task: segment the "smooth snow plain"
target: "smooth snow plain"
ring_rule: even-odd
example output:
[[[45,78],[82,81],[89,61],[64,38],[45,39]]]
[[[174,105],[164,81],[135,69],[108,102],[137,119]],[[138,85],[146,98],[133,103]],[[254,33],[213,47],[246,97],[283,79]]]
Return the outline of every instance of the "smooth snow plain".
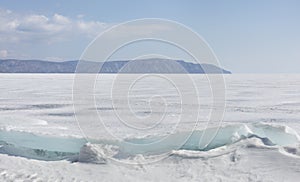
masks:
[[[93,99],[81,97],[74,102],[73,81],[76,75],[70,74],[1,74],[0,119],[0,181],[7,181],[199,181],[296,181],[300,176],[300,122],[300,75],[263,75],[240,74],[224,75],[226,85],[225,94],[225,108],[222,122],[209,120],[214,111],[211,88],[205,75],[188,75],[193,82],[192,87],[183,75],[142,75],[132,83],[132,75],[101,75],[96,78],[93,93]],[[80,89],[86,89],[84,85]]]

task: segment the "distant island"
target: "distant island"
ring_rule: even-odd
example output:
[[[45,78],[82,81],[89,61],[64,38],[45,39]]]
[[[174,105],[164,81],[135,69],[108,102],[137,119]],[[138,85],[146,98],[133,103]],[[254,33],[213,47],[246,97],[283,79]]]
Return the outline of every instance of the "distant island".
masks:
[[[149,59],[131,60],[109,61],[105,62],[101,62],[101,70],[97,70],[96,72],[109,74],[118,73],[175,73],[202,74],[206,73],[213,74],[231,74],[231,72],[211,64],[198,64],[187,62],[180,60],[161,59],[157,58],[153,58]],[[41,60],[23,60],[9,59],[0,60],[0,73],[73,73],[77,72],[82,73],[94,73],[96,71],[90,68],[99,68],[99,62],[84,61],[86,68],[79,67],[82,69],[75,70],[79,62],[78,60],[72,61],[56,62]]]

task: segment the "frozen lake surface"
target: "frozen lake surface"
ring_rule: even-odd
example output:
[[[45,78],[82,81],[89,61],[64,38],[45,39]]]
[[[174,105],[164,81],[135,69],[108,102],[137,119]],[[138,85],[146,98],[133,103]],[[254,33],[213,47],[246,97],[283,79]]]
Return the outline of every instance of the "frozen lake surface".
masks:
[[[205,75],[151,75],[134,77],[134,75],[99,75],[93,84],[92,97],[74,94],[85,93],[88,88],[84,83],[79,87],[73,88],[74,74],[0,74],[0,181],[26,180],[47,181],[142,181],[292,181],[296,181],[300,176],[300,122],[300,75],[258,75],[242,74],[224,75],[225,88],[225,108],[222,122],[209,120],[214,113],[213,97],[209,81]]]

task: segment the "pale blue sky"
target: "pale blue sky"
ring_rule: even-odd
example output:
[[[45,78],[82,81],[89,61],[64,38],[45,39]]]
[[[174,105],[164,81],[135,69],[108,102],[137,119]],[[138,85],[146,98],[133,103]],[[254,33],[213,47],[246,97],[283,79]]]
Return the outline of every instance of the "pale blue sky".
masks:
[[[1,0],[0,5],[0,59],[7,58],[32,59],[67,60],[78,59],[86,46],[100,32],[113,25],[126,21],[139,18],[162,18],[177,21],[188,26],[202,36],[210,45],[219,59],[221,65],[235,73],[300,73],[300,1],[294,0],[254,0],[250,1],[236,0],[228,1],[222,0],[198,1],[157,0],[147,1],[140,0],[122,1],[103,1],[97,0],[83,1],[75,0],[71,1],[61,0],[44,1],[40,0]]]

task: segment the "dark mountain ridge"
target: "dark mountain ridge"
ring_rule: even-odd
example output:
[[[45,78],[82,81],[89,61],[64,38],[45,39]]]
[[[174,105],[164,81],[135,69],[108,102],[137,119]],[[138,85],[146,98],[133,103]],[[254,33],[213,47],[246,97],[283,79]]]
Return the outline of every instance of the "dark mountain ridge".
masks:
[[[100,66],[99,62],[86,61],[85,60],[83,66],[78,67],[81,69],[76,70],[77,64],[80,62],[77,60],[73,61],[55,62],[39,60],[20,60],[12,59],[0,60],[0,73],[73,73],[77,72],[84,73],[93,73],[97,72],[102,73],[164,73],[178,73],[201,74],[208,73],[215,74],[219,73],[224,74],[230,74],[231,72],[223,69],[211,64],[198,64],[187,62],[180,60],[175,60],[152,58],[152,59],[134,60],[109,61],[102,63],[100,71],[95,71],[95,69],[99,70]]]

